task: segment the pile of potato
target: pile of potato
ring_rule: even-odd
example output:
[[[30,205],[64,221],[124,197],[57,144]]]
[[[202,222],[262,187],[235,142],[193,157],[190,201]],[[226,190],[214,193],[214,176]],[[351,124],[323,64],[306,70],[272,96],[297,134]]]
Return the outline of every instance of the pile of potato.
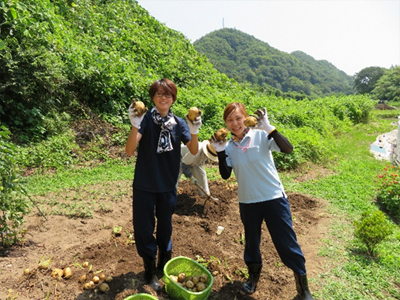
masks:
[[[208,278],[207,274],[203,273],[199,276],[188,276],[187,277],[185,273],[179,273],[178,276],[173,275],[169,275],[170,278],[181,286],[189,291],[194,292],[200,292],[206,289],[207,288]]]
[[[101,272],[100,274],[90,272],[90,267],[88,262],[84,262],[82,265],[83,269],[89,267],[89,272],[86,273],[79,277],[79,283],[83,284],[83,288],[86,290],[95,288],[97,286],[100,291],[104,293],[107,293],[110,289],[109,285],[107,284],[109,283],[113,280],[112,276],[108,275],[108,276]]]
[[[98,288],[101,292],[106,293],[110,290],[109,283],[114,279],[109,275],[105,275],[103,271],[99,271],[95,272],[92,271],[92,265],[89,264],[89,262],[83,262],[81,266],[84,269],[86,269],[85,273],[78,279],[79,283],[83,285],[83,289],[87,290],[89,289]],[[28,268],[24,269],[24,276],[30,276],[37,272],[37,269],[42,270],[46,270],[51,269],[51,277],[57,280],[70,279],[74,273],[70,267],[60,268],[50,268],[50,263],[52,262],[53,256],[49,259],[40,261],[38,267],[33,269]]]

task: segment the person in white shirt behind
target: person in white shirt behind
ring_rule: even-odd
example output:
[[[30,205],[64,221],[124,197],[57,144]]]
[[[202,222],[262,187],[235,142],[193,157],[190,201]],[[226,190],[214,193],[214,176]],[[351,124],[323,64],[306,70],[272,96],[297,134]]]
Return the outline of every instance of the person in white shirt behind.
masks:
[[[197,154],[192,155],[186,145],[181,144],[181,163],[180,172],[178,178],[180,178],[182,174],[193,182],[197,181],[198,185],[200,185],[208,195],[210,194],[206,171],[205,172],[204,165],[209,161],[214,162],[218,162],[218,157],[214,147],[210,144],[208,140],[200,142],[199,140],[198,150]],[[197,185],[198,192],[201,196],[206,195]]]

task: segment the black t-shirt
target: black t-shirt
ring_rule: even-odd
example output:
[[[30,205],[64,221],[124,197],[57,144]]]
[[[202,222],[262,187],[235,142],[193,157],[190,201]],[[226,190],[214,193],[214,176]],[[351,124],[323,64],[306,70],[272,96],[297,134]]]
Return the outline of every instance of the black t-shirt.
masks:
[[[138,154],[136,163],[133,187],[135,189],[151,192],[167,192],[175,189],[179,173],[181,156],[181,142],[185,144],[191,140],[191,135],[187,123],[181,118],[174,115],[175,120],[177,124],[173,128],[171,132],[171,141],[174,150],[158,154],[156,153],[161,130],[160,126],[154,123],[150,111],[148,111],[143,119],[139,131],[142,135],[141,139],[138,146]]]

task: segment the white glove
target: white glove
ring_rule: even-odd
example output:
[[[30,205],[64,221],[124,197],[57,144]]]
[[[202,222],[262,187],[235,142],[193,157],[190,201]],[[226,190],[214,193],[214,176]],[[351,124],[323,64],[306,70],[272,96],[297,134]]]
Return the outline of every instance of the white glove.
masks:
[[[135,107],[131,104],[129,107],[129,116],[132,126],[138,128],[136,129],[140,129],[140,125],[145,115],[146,114],[143,114],[140,116],[137,115],[137,112]]]
[[[227,139],[221,140],[217,140],[213,134],[209,140],[210,144],[214,147],[216,152],[220,152],[224,151],[227,143]]]
[[[194,121],[190,121],[188,118],[188,115],[186,115],[186,120],[189,127],[190,133],[194,135],[197,135],[200,128],[202,124],[201,116],[196,117]]]
[[[269,134],[276,129],[275,126],[271,125],[268,118],[267,114],[267,110],[265,107],[261,110],[262,109],[258,109],[255,113],[258,120],[257,122],[256,129],[260,129],[265,131]]]

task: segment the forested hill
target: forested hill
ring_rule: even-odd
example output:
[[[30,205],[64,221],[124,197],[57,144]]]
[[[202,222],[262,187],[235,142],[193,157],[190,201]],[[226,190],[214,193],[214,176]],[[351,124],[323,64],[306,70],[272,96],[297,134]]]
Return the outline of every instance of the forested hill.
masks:
[[[8,126],[19,139],[26,140],[32,137],[42,138],[54,134],[55,126],[49,126],[49,121],[62,112],[62,117],[86,118],[89,112],[102,116],[115,123],[128,122],[126,111],[133,97],[144,102],[151,107],[148,91],[149,87],[155,80],[165,77],[174,81],[179,86],[179,92],[176,110],[181,106],[198,105],[207,109],[207,104],[200,105],[199,101],[207,99],[212,107],[222,86],[234,89],[238,84],[213,68],[204,55],[200,55],[182,33],[170,29],[156,20],[134,0],[103,1],[99,0],[83,0],[75,2],[66,0],[15,0],[1,1],[0,10],[0,125]],[[205,111],[205,117],[216,114],[211,107],[210,112]],[[61,124],[60,119],[54,124]]]
[[[261,41],[250,35],[235,29],[226,28],[214,31],[194,42],[194,46],[196,50],[206,55],[217,70],[240,82],[246,81],[263,86],[267,88],[271,86],[285,92],[295,92],[312,96],[317,96],[335,93],[341,93],[348,94],[352,93],[352,77],[343,72],[327,61],[323,60],[319,61],[308,55],[300,51],[296,51],[290,54],[271,47],[268,43]]]

